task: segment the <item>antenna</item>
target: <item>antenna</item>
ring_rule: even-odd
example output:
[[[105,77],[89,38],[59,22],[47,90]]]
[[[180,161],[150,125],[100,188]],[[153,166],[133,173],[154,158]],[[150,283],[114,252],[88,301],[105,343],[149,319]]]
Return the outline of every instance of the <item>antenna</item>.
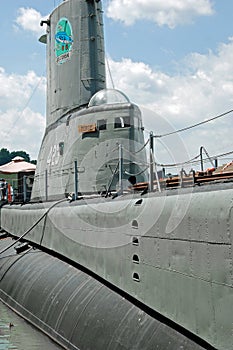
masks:
[[[110,78],[113,90],[114,88],[115,90],[115,88],[112,76],[109,64],[108,59],[106,56],[106,61],[107,65]]]

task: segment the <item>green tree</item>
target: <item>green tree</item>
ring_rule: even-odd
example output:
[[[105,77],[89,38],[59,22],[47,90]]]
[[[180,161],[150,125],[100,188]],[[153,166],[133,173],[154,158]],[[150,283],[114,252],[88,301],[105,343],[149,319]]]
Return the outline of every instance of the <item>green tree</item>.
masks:
[[[0,151],[0,165],[3,165],[11,161],[11,156],[9,150],[5,148],[2,148]]]
[[[8,149],[4,148],[3,147],[0,151],[0,166],[10,162],[11,160],[17,156],[23,157],[25,161],[30,162],[33,164],[35,164],[38,162],[35,160],[30,161],[30,156],[27,152],[20,150],[22,151],[14,151],[10,152]]]
[[[23,157],[25,160],[25,161],[30,162],[30,158],[29,154],[24,151],[13,151],[10,153],[11,159],[11,160],[17,156]]]

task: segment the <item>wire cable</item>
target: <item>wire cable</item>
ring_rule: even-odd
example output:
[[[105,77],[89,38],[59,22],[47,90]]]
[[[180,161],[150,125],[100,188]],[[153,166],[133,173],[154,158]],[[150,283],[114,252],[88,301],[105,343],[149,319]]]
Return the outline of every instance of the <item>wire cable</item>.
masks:
[[[174,167],[182,165],[192,164],[196,164],[200,163],[201,159],[195,160],[200,157],[200,154],[198,154],[198,155],[189,160],[185,162],[179,163],[167,164],[163,164],[155,163],[159,166],[163,167],[167,168],[165,167],[171,168],[169,167]],[[224,153],[208,157],[203,159],[203,162],[209,162],[211,158],[212,159],[221,158],[228,155],[233,154],[233,151],[229,151],[229,152]]]
[[[19,115],[16,119],[12,124],[8,132],[9,133],[16,125],[20,119],[23,115],[23,113],[28,106],[34,95],[42,82],[44,78],[44,76],[42,76],[37,83],[33,89],[31,94],[28,99],[24,107]]]
[[[60,203],[67,201],[67,198],[63,199],[56,202],[51,206],[48,209],[32,226],[17,239],[12,243],[6,247],[1,251],[0,250],[0,255],[9,249],[13,246],[23,238],[36,226],[37,226],[40,221],[46,216],[47,216],[51,209],[53,208]]]
[[[188,130],[193,128],[204,124],[212,121],[222,117],[229,114],[233,112],[233,108],[232,110],[230,110],[221,114],[211,118],[198,123],[194,124],[190,126],[179,129],[175,131],[159,135],[153,135],[154,138],[160,138],[168,136],[184,131]]]
[[[129,172],[125,170],[124,173],[129,176],[136,176],[140,175],[145,172],[146,172],[146,170],[150,167],[148,166],[143,170],[142,170],[139,172],[134,174],[130,173]]]
[[[134,152],[130,151],[123,146],[122,147],[124,150],[133,156],[136,154],[140,153],[147,145],[149,143],[150,139],[148,139],[145,143],[139,150]]]
[[[156,162],[157,166],[164,167],[174,167],[184,165],[191,164],[195,163],[193,162],[200,156],[198,153],[198,155],[189,160],[185,162],[176,163],[170,164],[161,164]],[[197,161],[200,162],[200,160]]]
[[[110,68],[109,63],[108,57],[106,57],[106,61],[109,74],[110,80],[111,80],[112,88],[115,89],[115,87],[112,76]]]
[[[147,145],[149,143],[150,139],[149,138],[146,142],[138,151],[132,152],[134,154],[140,153]]]

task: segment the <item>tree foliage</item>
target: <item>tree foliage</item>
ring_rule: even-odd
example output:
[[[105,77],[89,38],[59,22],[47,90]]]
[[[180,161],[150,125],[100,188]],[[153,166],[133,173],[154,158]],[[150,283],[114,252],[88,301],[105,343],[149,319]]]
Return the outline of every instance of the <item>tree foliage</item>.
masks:
[[[6,163],[10,162],[12,158],[11,157],[9,150],[5,148],[2,148],[0,151],[0,165],[6,164]]]
[[[25,161],[30,162],[30,158],[29,154],[24,151],[14,151],[10,153],[11,155],[11,159],[15,158],[17,156],[23,157],[25,160]]]
[[[36,161],[34,160],[31,161],[30,159],[30,155],[24,151],[14,151],[10,152],[8,149],[4,148],[3,147],[0,151],[0,166],[10,162],[11,160],[17,156],[23,157],[27,162],[33,162],[31,163],[36,164]]]

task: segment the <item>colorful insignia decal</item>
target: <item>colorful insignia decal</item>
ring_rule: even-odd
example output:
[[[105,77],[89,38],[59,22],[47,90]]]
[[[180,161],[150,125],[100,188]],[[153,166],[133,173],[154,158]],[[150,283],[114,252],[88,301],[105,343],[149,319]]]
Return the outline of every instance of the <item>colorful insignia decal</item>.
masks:
[[[70,23],[67,18],[61,18],[57,24],[56,28],[55,37],[55,49],[56,61],[59,65],[65,62],[69,59],[70,59],[73,42],[72,33],[72,28]]]

